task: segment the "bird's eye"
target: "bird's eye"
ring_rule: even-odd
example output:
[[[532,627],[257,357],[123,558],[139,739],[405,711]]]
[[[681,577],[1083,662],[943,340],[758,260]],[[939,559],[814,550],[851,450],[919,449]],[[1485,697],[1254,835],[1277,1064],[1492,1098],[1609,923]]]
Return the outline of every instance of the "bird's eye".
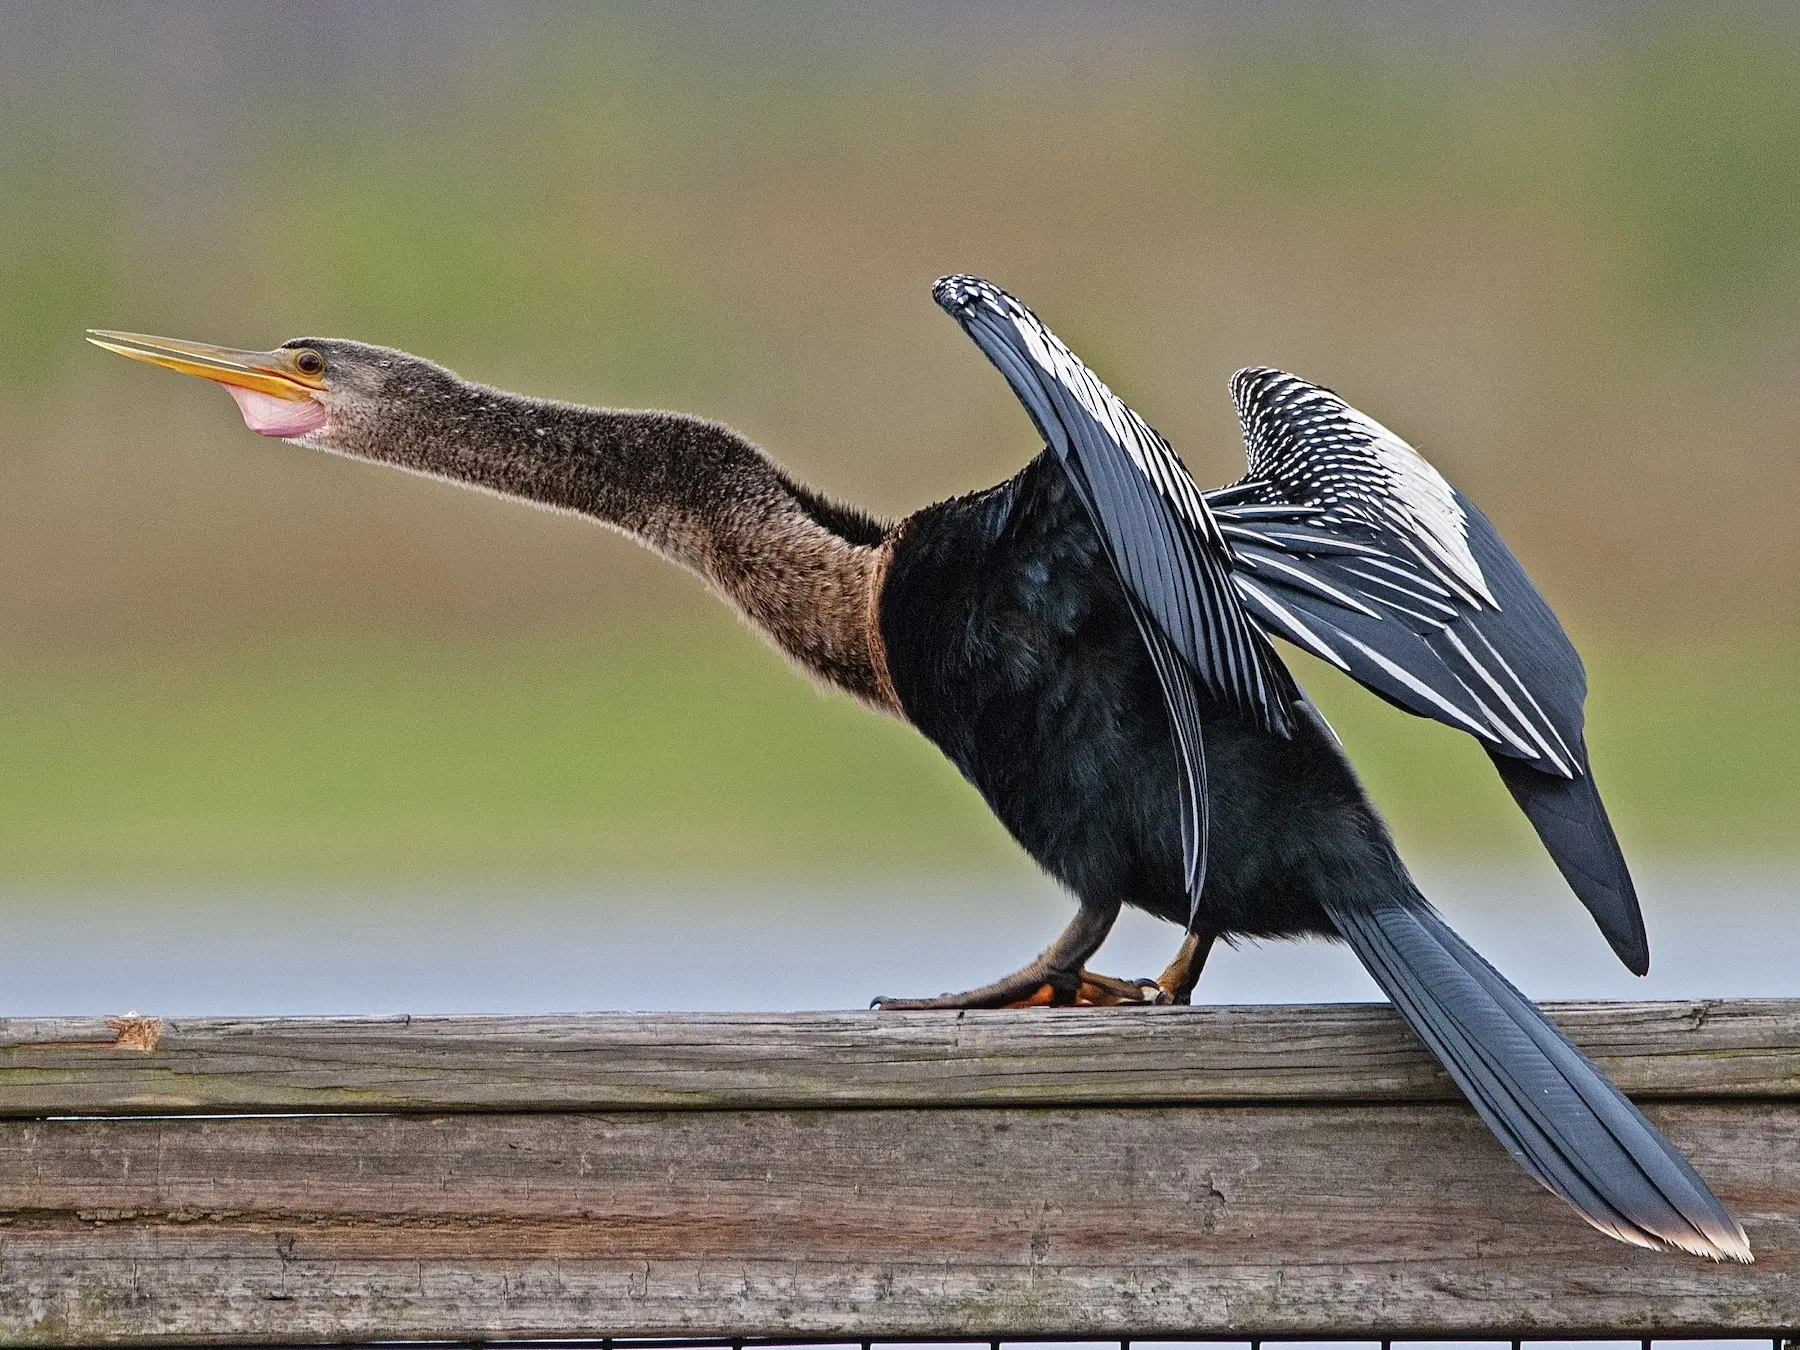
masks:
[[[326,365],[323,356],[317,351],[310,349],[301,349],[294,358],[295,367],[302,373],[311,376],[321,375]]]

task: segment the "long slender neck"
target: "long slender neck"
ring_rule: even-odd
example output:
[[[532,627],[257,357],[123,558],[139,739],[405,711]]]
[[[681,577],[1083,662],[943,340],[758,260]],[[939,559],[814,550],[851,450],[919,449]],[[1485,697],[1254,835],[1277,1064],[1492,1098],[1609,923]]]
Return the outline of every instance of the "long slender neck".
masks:
[[[874,607],[888,558],[882,525],[799,486],[752,444],[722,424],[670,412],[604,410],[532,399],[447,379],[434,388],[410,390],[400,414],[388,411],[332,448],[593,518],[621,530],[702,577],[775,645],[813,675],[884,711],[900,713],[887,674]]]

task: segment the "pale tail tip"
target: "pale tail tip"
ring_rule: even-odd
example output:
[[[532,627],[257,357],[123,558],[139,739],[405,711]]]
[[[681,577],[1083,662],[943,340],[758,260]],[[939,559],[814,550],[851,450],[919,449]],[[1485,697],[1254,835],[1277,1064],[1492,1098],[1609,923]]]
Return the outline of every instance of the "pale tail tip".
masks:
[[[1745,1265],[1754,1264],[1755,1259],[1746,1234],[1735,1222],[1731,1230],[1714,1231],[1681,1241],[1671,1241],[1670,1244],[1690,1254],[1720,1262],[1730,1261]]]
[[[1730,1260],[1747,1266],[1755,1261],[1748,1238],[1741,1224],[1721,1207],[1720,1219],[1697,1225],[1706,1249],[1697,1253],[1719,1261]]]
[[[1612,1223],[1577,1209],[1580,1216],[1601,1233],[1629,1245],[1660,1252],[1679,1252],[1721,1263],[1727,1261],[1748,1265],[1756,1262],[1748,1240],[1741,1226],[1727,1216],[1730,1228],[1714,1223],[1695,1227],[1680,1235],[1669,1235],[1630,1225]]]

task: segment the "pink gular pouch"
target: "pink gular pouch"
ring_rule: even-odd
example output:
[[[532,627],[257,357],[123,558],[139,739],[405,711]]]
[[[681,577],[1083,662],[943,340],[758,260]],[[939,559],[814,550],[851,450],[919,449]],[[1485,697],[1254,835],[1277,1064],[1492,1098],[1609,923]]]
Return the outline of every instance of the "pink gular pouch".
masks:
[[[248,428],[260,435],[283,438],[303,437],[322,428],[328,420],[327,410],[313,398],[297,400],[279,397],[228,383],[224,385],[237,403]]]

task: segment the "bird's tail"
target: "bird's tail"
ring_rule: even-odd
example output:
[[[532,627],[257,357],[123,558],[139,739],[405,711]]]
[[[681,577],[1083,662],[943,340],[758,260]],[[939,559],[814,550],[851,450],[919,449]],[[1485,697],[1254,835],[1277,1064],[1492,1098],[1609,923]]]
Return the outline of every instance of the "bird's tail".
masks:
[[[1745,1232],[1687,1162],[1622,1094],[1527,999],[1449,928],[1409,882],[1401,898],[1326,906],[1337,929],[1516,1160],[1599,1230],[1626,1242],[1655,1249],[1674,1248],[1715,1259],[1753,1260]]]

